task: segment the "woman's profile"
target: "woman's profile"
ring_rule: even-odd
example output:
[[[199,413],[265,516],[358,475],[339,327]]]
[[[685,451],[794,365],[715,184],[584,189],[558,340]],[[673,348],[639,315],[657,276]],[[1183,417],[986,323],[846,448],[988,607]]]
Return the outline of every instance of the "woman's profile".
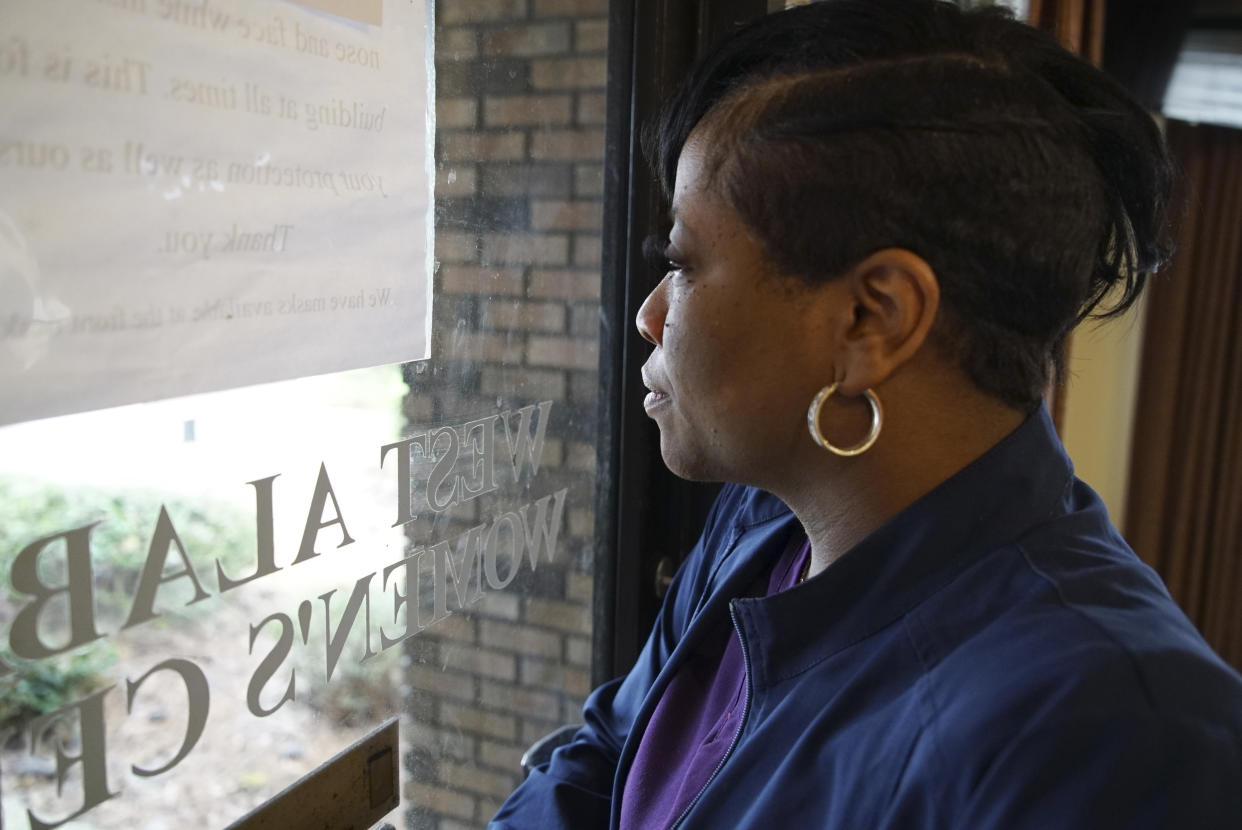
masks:
[[[767,17],[730,40],[691,73],[652,131],[648,151],[671,203],[671,236],[647,247],[662,274],[635,321],[653,350],[643,370],[646,411],[659,427],[664,463],[682,477],[727,482],[633,669],[589,698],[582,730],[520,786],[493,821],[494,828],[606,827],[1063,828],[1242,827],[1242,679],[1216,656],[1112,526],[1100,499],[1075,476],[1043,404],[1069,332],[1085,317],[1124,313],[1168,256],[1169,159],[1154,121],[1119,85],[1042,34],[995,10],[967,13],[938,0],[827,0]]]

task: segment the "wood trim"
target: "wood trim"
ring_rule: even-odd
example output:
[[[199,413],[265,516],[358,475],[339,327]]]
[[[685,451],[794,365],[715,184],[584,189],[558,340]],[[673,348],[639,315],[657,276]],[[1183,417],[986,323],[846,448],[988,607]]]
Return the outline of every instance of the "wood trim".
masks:
[[[398,719],[392,718],[364,737],[229,827],[229,830],[286,830],[299,827],[305,830],[349,830],[371,827],[400,804],[398,776],[400,762]]]

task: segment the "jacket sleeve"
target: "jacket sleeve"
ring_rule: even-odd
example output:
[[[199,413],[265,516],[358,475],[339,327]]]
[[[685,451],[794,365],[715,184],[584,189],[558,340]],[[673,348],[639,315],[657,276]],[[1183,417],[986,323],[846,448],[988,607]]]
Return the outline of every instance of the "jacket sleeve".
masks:
[[[1221,830],[1242,827],[1242,748],[1238,736],[1227,730],[1114,712],[1044,724],[1009,747],[998,759],[973,793],[966,810],[954,826],[994,830],[1033,830],[1054,827],[1068,830],[1120,830],[1126,828]]]
[[[544,830],[607,827],[610,820],[614,781],[621,751],[653,683],[687,628],[709,580],[718,527],[738,497],[738,489],[727,485],[711,509],[704,532],[674,578],[650,635],[633,668],[626,675],[601,686],[590,695],[584,707],[584,724],[572,742],[554,751],[549,763],[535,769],[507,800],[489,825],[489,830]]]

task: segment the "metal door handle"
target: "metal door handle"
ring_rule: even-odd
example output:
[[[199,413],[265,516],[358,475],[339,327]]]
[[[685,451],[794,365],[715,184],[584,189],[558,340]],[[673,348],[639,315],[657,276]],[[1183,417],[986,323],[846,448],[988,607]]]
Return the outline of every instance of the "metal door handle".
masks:
[[[654,585],[654,592],[656,597],[662,599],[667,592],[677,571],[678,565],[671,557],[665,556],[660,559],[655,572]]]

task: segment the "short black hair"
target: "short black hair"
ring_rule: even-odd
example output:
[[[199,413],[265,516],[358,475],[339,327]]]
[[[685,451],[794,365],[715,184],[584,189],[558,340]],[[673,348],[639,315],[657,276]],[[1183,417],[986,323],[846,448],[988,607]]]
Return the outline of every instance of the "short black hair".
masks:
[[[764,244],[766,254],[781,271],[814,282],[832,278],[877,249],[906,247],[929,262],[940,281],[943,303],[934,338],[980,388],[1019,410],[1036,409],[1052,373],[1059,375],[1065,337],[1083,318],[1114,316],[1128,309],[1171,252],[1166,216],[1172,183],[1172,167],[1156,122],[1121,86],[1044,34],[995,7],[969,13],[937,0],[826,0],[768,16],[738,34],[694,68],[647,135],[646,148],[667,195],[671,195],[678,158],[692,132],[705,133],[709,182]]]

